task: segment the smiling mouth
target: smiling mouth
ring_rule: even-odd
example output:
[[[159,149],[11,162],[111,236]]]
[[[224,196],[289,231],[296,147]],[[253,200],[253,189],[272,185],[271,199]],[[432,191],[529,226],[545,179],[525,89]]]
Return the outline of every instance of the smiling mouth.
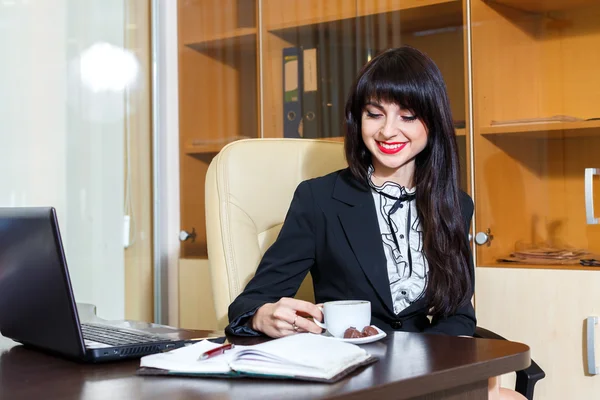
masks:
[[[386,154],[395,154],[401,151],[408,143],[409,142],[397,142],[393,143],[383,142],[376,141],[377,145],[381,152],[385,153]]]

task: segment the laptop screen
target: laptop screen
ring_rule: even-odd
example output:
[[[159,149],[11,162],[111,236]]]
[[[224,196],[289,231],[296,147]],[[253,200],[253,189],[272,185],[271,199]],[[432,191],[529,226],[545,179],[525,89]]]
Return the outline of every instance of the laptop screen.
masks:
[[[4,336],[20,342],[75,357],[82,357],[85,351],[77,313],[55,211],[53,207],[17,207],[15,208],[0,208],[0,333]]]

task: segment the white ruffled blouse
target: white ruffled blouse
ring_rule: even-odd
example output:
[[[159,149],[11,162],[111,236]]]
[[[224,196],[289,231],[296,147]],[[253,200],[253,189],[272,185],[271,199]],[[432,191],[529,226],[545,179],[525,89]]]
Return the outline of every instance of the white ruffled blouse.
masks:
[[[372,166],[369,170],[369,180],[376,209],[386,260],[394,311],[397,314],[422,297],[424,294],[427,283],[428,265],[423,250],[423,231],[418,217],[415,196],[415,188],[409,189],[389,181],[380,186],[375,185],[372,181],[371,176],[373,171]]]

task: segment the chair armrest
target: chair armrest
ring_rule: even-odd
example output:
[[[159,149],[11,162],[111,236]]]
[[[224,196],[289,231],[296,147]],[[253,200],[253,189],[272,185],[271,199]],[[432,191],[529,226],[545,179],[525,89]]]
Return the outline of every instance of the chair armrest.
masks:
[[[505,338],[497,334],[496,333],[481,327],[476,327],[476,331],[474,335],[474,337],[478,338],[495,339],[502,340],[506,340]]]
[[[545,373],[532,358],[531,363],[529,367],[520,371],[516,371],[517,380],[516,378],[515,390],[524,396],[529,400],[533,400],[534,388],[538,380],[545,378]],[[476,327],[476,331],[473,337],[480,338],[506,340],[505,338],[493,332],[481,327]]]
[[[520,371],[516,371],[517,379],[516,378],[515,390],[520,393],[524,396],[529,400],[533,400],[534,387],[537,382],[545,377],[545,372],[540,368],[536,362],[532,358],[530,367]]]

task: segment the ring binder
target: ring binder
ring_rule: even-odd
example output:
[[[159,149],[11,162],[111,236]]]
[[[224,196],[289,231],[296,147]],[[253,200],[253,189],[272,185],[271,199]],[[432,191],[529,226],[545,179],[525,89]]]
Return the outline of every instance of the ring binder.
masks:
[[[302,92],[302,53],[299,48],[295,47],[283,48],[283,97],[284,119],[283,123],[284,131],[284,137],[289,138],[298,138],[302,137],[302,106],[300,96]]]

